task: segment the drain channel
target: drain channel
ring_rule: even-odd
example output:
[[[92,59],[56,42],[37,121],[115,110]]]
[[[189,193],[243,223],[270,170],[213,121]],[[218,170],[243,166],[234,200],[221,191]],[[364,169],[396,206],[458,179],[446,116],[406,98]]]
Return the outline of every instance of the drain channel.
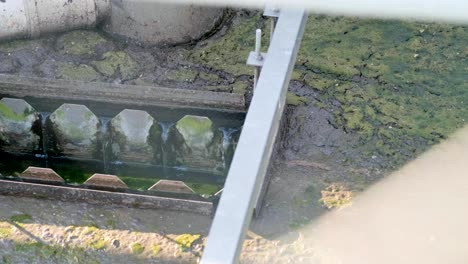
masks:
[[[21,99],[3,97],[0,101],[0,172],[7,184],[2,184],[2,189],[19,194],[18,188],[31,191],[31,188],[44,195],[51,192],[44,191],[46,186],[53,186],[55,193],[76,193],[79,188],[89,195],[95,191],[102,191],[137,196],[159,197],[189,201],[211,203],[216,199],[214,195],[222,189],[241,129],[242,119],[231,122],[215,122],[223,118],[176,113],[171,117],[166,114],[160,121],[156,111],[147,111],[135,109],[123,109],[114,116],[97,115],[85,105],[64,103],[50,113],[41,109],[37,110],[26,101]],[[47,180],[55,174],[57,179],[53,181]],[[24,187],[11,187],[14,182]]]

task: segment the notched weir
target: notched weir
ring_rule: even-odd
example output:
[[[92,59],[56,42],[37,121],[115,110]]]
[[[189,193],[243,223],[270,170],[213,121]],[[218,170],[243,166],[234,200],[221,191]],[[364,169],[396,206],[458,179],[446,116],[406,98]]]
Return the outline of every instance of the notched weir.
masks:
[[[226,175],[240,131],[240,125],[230,126],[225,122],[220,125],[207,116],[180,114],[171,119],[166,116],[160,117],[157,111],[133,109],[122,109],[113,116],[95,114],[91,109],[82,104],[62,104],[53,111],[38,112],[23,99],[3,98],[0,102],[0,169],[1,181],[9,183],[0,185],[0,192],[12,194],[23,195],[31,191],[48,193],[52,197],[71,197],[64,194],[75,194],[82,190],[88,194],[77,197],[97,197],[109,193],[113,193],[114,200],[136,199],[134,195],[141,195],[151,197],[140,199],[159,200],[155,205],[168,204],[175,201],[184,201],[184,207],[191,201],[196,202],[195,208],[205,202],[211,204],[216,195],[223,187]],[[133,205],[141,205],[141,202],[134,201]]]

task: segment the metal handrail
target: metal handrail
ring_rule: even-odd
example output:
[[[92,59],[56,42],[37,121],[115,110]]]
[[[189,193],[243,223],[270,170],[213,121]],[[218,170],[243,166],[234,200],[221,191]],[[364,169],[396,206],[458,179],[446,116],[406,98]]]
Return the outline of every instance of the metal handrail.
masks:
[[[210,231],[207,244],[201,262],[204,264],[237,263],[245,235],[251,221],[254,206],[259,196],[269,163],[285,104],[287,90],[306,22],[307,16],[303,9],[281,10],[275,31],[255,91],[233,159],[219,204]]]

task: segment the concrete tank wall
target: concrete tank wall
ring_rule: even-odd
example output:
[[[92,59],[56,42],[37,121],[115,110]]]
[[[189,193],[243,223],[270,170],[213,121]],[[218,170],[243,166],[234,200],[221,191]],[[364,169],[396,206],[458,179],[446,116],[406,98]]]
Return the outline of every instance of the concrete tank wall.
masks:
[[[110,15],[110,0],[81,0],[77,1],[65,0],[45,0],[41,1],[33,0],[10,0],[6,1],[0,1],[0,40],[4,39],[25,38],[34,38],[45,34],[70,30],[81,28],[91,28]]]
[[[224,14],[224,9],[201,6],[166,3],[138,2],[131,0],[48,0],[9,0],[0,2],[0,40],[6,40],[20,38],[35,38],[50,33],[60,32],[83,28],[92,28],[104,20],[104,30],[112,36],[125,40],[131,40],[147,46],[158,45],[173,45],[197,40],[214,29],[221,20]]]
[[[224,14],[224,9],[201,6],[173,4],[169,3],[159,3],[137,2],[129,0],[114,0],[111,2],[112,8],[111,17],[104,26],[104,30],[114,36],[119,38],[132,40],[146,46],[157,45],[171,45],[189,42],[200,38],[215,28],[222,18]]]

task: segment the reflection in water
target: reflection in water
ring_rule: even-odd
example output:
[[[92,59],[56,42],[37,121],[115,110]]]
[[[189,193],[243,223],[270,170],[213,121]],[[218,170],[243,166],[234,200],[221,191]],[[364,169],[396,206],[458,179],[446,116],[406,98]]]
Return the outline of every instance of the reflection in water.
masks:
[[[142,164],[115,160],[111,160],[109,152],[110,151],[109,138],[102,138],[102,160],[84,160],[73,159],[66,157],[52,157],[47,155],[49,143],[50,139],[46,136],[42,143],[42,153],[33,155],[28,154],[20,155],[9,154],[0,152],[0,172],[4,175],[19,176],[26,168],[30,166],[51,168],[55,171],[68,183],[74,183],[81,184],[91,176],[96,173],[111,174],[119,176],[131,189],[138,190],[146,190],[161,179],[178,180],[183,181],[195,191],[200,194],[207,195],[212,195],[221,189],[224,183],[227,169],[222,171],[191,168],[184,166],[167,166],[167,156],[165,145],[169,143],[169,130],[175,123],[160,123],[162,130],[162,145],[163,163],[159,165],[151,164]],[[228,163],[232,157],[232,153],[227,154],[233,141],[232,134],[239,130],[235,128],[218,128],[223,134],[223,141],[220,147],[224,164]],[[109,118],[101,118],[101,135],[108,135],[107,130]],[[45,121],[48,115],[47,113],[41,113],[41,120],[45,128]],[[47,131],[43,129],[42,134],[46,135]]]
[[[32,104],[35,109],[41,109],[40,115],[42,127],[40,153],[29,153],[13,154],[0,151],[0,174],[7,176],[18,176],[30,166],[50,168],[54,170],[68,183],[80,184],[96,173],[117,175],[133,190],[146,190],[161,179],[176,180],[183,181],[198,193],[211,195],[220,190],[224,183],[228,165],[233,153],[233,133],[238,131],[244,120],[246,114],[197,109],[174,109],[166,107],[154,107],[141,109],[158,118],[158,123],[161,128],[161,137],[155,148],[161,148],[161,155],[148,164],[133,163],[120,160],[113,155],[113,139],[110,138],[109,121],[124,109],[132,107],[123,105],[101,104],[90,102],[71,102],[69,103],[83,104],[90,108],[94,113],[99,113],[100,129],[98,138],[99,142],[97,152],[101,152],[93,158],[76,160],[66,156],[61,156],[60,151],[51,151],[55,146],[54,137],[46,124],[51,111],[55,111],[64,102],[57,100],[46,100],[30,98],[28,102]],[[215,129],[221,131],[223,135],[222,143],[217,143],[222,154],[222,163],[225,169],[202,169],[192,168],[178,162],[170,162],[173,158],[174,146],[171,135],[175,122],[187,114],[205,116],[209,117],[217,125]]]

